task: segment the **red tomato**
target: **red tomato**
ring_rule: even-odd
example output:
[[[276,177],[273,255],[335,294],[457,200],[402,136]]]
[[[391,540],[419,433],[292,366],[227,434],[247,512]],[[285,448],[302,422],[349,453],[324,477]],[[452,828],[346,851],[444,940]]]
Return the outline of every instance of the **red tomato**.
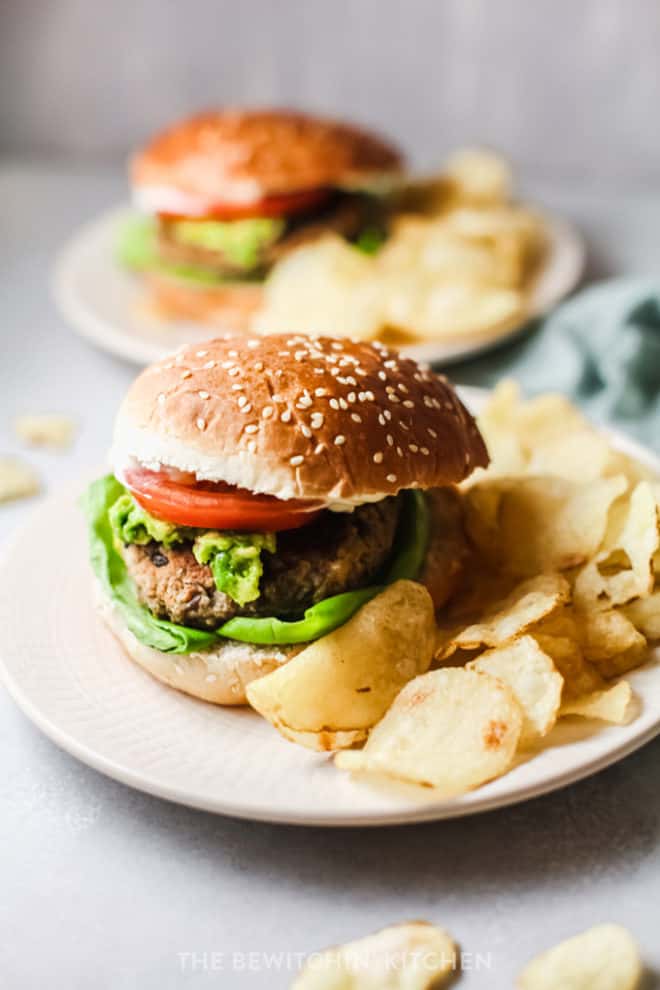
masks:
[[[327,189],[323,188],[270,196],[259,201],[247,204],[227,203],[217,202],[211,205],[202,215],[190,217],[181,216],[174,214],[160,212],[160,216],[165,219],[187,219],[204,221],[209,219],[230,220],[254,217],[276,217],[294,214],[310,209],[320,204],[330,197],[331,191]]]
[[[165,521],[180,525],[208,529],[273,532],[301,527],[315,519],[323,509],[317,500],[282,500],[269,495],[255,494],[246,490],[218,483],[200,482],[192,485],[173,480],[168,474],[135,467],[124,472],[124,482],[138,503],[151,514]]]

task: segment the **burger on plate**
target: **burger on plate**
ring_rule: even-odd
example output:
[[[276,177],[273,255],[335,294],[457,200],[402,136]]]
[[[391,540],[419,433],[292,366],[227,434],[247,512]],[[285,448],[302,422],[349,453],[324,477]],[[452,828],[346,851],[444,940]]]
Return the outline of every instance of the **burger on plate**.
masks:
[[[368,251],[385,235],[384,194],[399,174],[403,162],[397,149],[373,134],[354,126],[293,112],[226,109],[192,116],[158,135],[133,157],[130,169],[134,201],[145,217],[132,220],[120,234],[119,257],[124,264],[143,273],[157,309],[169,317],[198,320],[231,330],[245,329],[261,298],[261,282],[271,266],[291,248],[333,230]]]
[[[183,691],[220,704],[244,704],[247,683],[285,663],[308,643],[339,627],[384,586],[402,577],[423,582],[439,609],[454,586],[463,554],[458,502],[451,487],[489,460],[474,420],[445,379],[380,345],[314,336],[274,335],[257,339],[228,337],[192,346],[147,368],[134,382],[118,413],[111,457],[114,473],[92,483],[85,501],[100,611],[131,657],[159,679]]]

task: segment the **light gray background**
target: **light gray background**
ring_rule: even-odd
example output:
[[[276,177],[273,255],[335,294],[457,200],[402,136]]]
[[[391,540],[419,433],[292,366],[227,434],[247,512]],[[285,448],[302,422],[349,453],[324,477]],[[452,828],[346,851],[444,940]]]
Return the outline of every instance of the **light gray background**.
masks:
[[[627,178],[646,185],[660,178],[660,141],[656,119],[660,98],[660,4],[655,0],[191,0],[185,3],[174,0],[4,0],[0,5],[0,148],[13,153],[120,157],[154,128],[201,106],[229,102],[272,102],[349,115],[383,129],[412,151],[415,160],[428,165],[458,143],[478,141],[505,149],[528,174],[605,181]]]
[[[530,194],[572,218],[588,237],[590,277],[619,273],[651,274],[660,271],[660,190],[658,125],[660,4],[642,1],[401,0],[155,3],[7,0],[0,4],[0,144],[7,160],[0,167],[0,453],[22,452],[12,433],[11,418],[19,412],[55,410],[74,414],[80,427],[75,447],[68,454],[28,453],[49,489],[98,463],[109,441],[113,412],[134,371],[75,338],[54,312],[47,287],[53,254],[75,227],[125,195],[119,161],[142,134],[176,114],[215,100],[281,100],[370,120],[412,147],[417,161],[432,161],[459,141],[488,141],[514,154]],[[211,817],[140,795],[84,767],[43,739],[0,689],[0,985],[3,989],[156,990],[251,987],[284,990],[292,976],[266,968],[262,956],[255,972],[182,969],[178,952],[222,953],[229,968],[232,952],[308,952],[408,917],[425,917],[448,926],[468,952],[492,953],[493,970],[466,974],[460,987],[510,990],[514,975],[529,956],[560,938],[602,920],[619,920],[635,933],[651,966],[660,971],[659,741],[589,781],[520,807],[458,822],[403,829],[330,831],[265,826]],[[0,549],[39,506],[26,503],[0,507]],[[487,359],[453,369],[457,380],[484,381],[490,367]],[[66,567],[44,547],[43,566]]]

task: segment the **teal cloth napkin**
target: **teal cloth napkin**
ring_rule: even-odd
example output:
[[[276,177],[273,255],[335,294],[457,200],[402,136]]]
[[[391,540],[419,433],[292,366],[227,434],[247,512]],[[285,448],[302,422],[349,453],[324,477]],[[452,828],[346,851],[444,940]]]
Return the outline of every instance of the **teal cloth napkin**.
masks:
[[[491,387],[504,377],[514,377],[528,395],[550,390],[559,391],[573,398],[590,417],[600,423],[614,425],[632,435],[655,451],[660,453],[660,281],[619,278],[598,283],[576,294],[541,320],[535,321],[522,337],[478,358],[455,365],[450,371],[450,377],[458,383]]]

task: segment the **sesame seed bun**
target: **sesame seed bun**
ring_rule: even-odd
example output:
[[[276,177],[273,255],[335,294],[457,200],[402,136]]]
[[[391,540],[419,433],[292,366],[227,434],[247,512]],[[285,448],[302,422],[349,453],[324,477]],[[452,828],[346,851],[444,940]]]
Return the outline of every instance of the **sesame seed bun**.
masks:
[[[262,306],[263,290],[261,285],[250,282],[231,282],[214,286],[192,284],[155,273],[145,272],[144,276],[149,294],[149,308],[167,320],[182,320],[204,323],[221,331],[248,332],[253,314]]]
[[[402,168],[402,158],[396,148],[367,131],[334,121],[288,111],[223,109],[201,113],[175,124],[153,138],[131,161],[130,175],[138,200],[147,209],[191,215],[197,213],[204,202],[251,203],[270,196],[321,188],[370,185],[395,176]]]
[[[489,459],[475,422],[445,379],[381,345],[308,335],[275,335],[257,338],[226,337],[190,346],[146,369],[130,388],[117,417],[112,457],[118,475],[133,459],[154,470],[164,465],[195,474],[199,480],[222,481],[248,490],[283,498],[313,498],[332,503],[356,504],[385,497],[407,488],[431,488],[458,483]]]

